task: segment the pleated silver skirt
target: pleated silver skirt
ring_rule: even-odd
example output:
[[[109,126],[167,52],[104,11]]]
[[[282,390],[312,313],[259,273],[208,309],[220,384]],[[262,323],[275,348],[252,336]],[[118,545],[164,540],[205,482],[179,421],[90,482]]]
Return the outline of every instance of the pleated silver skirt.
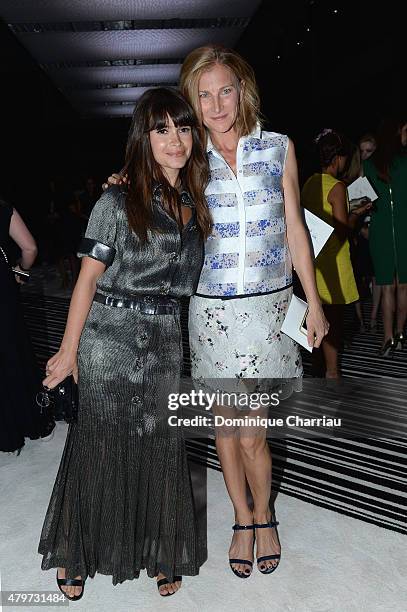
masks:
[[[41,568],[66,567],[67,578],[94,576],[96,572],[111,575],[113,584],[138,577],[143,568],[151,578],[163,572],[171,581],[175,575],[196,575],[207,557],[206,533],[197,520],[190,476],[182,430],[168,425],[168,393],[177,392],[182,363],[181,329],[178,315],[148,315],[122,308],[111,308],[94,302],[81,337],[78,354],[80,403],[78,422],[70,425],[63,454],[42,529],[38,552],[43,555]]]

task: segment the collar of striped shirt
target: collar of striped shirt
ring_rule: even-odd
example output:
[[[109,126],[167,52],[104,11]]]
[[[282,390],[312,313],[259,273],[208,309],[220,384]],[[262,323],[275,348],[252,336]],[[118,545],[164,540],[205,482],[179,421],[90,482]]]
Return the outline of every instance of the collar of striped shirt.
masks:
[[[259,123],[257,123],[255,128],[248,136],[253,138],[257,138],[261,139],[262,137],[262,129]],[[211,140],[209,132],[207,132],[207,144],[206,148],[207,152],[214,151],[215,147]]]

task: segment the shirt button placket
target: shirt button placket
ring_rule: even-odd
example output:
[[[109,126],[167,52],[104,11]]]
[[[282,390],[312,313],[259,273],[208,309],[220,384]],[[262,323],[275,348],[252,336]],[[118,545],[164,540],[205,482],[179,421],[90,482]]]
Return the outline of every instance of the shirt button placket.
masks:
[[[164,294],[168,294],[170,290],[172,284],[172,280],[177,267],[176,264],[180,259],[180,255],[178,251],[174,251],[168,254],[169,264],[168,277],[167,281],[162,281],[160,285],[160,293]],[[174,246],[180,246],[180,238],[179,238]]]
[[[245,281],[246,251],[246,215],[244,195],[244,191],[242,149],[243,142],[241,138],[237,146],[236,160],[237,176],[235,177],[236,190],[236,194],[238,202],[239,220],[239,259],[238,268],[237,289],[238,293],[244,293]]]
[[[162,281],[160,284],[160,288],[159,290],[161,294],[167,294],[169,290],[168,284],[166,281]]]

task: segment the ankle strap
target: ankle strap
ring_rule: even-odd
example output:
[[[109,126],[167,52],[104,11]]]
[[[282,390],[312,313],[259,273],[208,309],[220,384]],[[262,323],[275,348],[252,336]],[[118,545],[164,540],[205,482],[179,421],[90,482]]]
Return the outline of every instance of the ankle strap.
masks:
[[[276,521],[270,521],[270,522],[262,524],[258,524],[256,523],[252,526],[255,528],[265,528],[269,527],[271,528],[276,526],[280,523]]]
[[[255,528],[253,524],[247,525],[242,525],[235,523],[232,527],[233,530],[247,530]]]

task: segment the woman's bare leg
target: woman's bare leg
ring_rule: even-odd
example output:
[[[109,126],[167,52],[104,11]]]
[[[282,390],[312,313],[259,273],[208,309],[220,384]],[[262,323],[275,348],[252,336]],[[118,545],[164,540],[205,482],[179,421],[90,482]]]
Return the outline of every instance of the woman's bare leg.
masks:
[[[405,283],[397,284],[397,311],[396,328],[396,332],[400,333],[404,333],[404,329],[407,317],[407,284]]]
[[[375,325],[379,308],[380,303],[382,295],[382,286],[376,284],[375,277],[372,277],[372,300],[371,323],[371,329]]]
[[[364,331],[364,323],[362,310],[361,306],[361,302],[359,299],[355,304],[355,309],[356,313],[359,323],[360,327],[360,331]]]
[[[341,305],[324,305],[323,307],[325,315],[330,325],[328,333],[323,340],[321,345],[325,360],[326,366],[326,378],[340,378],[341,376],[338,357],[339,353],[339,350],[343,340],[343,331],[344,305],[340,304]]]
[[[393,337],[394,314],[395,312],[395,284],[391,284],[387,285],[382,285],[382,311],[384,330],[384,335],[383,344],[388,340]]]
[[[253,514],[248,504],[246,478],[244,467],[240,451],[239,438],[239,429],[232,427],[221,426],[215,427],[216,441],[216,448],[227,490],[234,508],[235,522],[241,525],[253,524]],[[240,530],[233,533],[232,542],[229,551],[229,558],[236,558],[252,560],[253,536],[253,530]],[[236,408],[218,406],[213,408],[213,413],[228,418],[236,418]],[[239,564],[232,564],[237,571],[250,573],[249,565]]]
[[[260,524],[269,522],[271,518],[270,501],[272,478],[272,459],[270,449],[266,437],[266,427],[248,427],[240,428],[240,449],[246,476],[254,502],[253,511],[254,522]],[[256,531],[256,556],[259,557],[272,554],[277,554],[281,552],[275,529],[262,528]],[[261,570],[277,565],[277,560],[268,560],[261,563]],[[258,416],[267,418],[267,409],[259,411],[253,411],[250,416]]]

